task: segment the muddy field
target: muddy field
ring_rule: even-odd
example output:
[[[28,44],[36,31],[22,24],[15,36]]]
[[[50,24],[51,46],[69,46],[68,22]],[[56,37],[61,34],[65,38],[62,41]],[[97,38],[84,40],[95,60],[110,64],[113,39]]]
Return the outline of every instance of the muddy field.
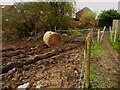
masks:
[[[9,88],[17,88],[17,87],[26,83],[28,83],[27,89],[28,88],[72,88],[76,88],[80,86],[80,77],[82,65],[82,62],[84,57],[83,53],[84,47],[84,43],[85,39],[84,39],[79,36],[75,37],[70,38],[64,42],[59,51],[54,53],[52,49],[45,45],[46,44],[42,41],[36,41],[32,40],[30,41],[24,40],[6,43],[3,43],[2,46],[2,88],[4,89]]]

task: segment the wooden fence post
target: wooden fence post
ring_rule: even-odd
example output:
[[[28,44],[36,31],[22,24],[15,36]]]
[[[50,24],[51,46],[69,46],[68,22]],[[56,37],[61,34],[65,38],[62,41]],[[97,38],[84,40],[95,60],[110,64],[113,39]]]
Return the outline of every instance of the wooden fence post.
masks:
[[[106,27],[106,25],[103,29],[102,34],[100,40],[101,43],[103,38],[103,37]]]
[[[114,42],[116,42],[116,37],[117,33],[118,29],[117,31],[118,27],[118,20],[117,19],[115,23],[114,27],[115,25],[114,37]]]
[[[85,83],[85,88],[89,88],[90,82],[90,58],[91,44],[92,41],[91,34],[90,32],[86,38],[86,62],[85,75],[86,76],[85,80],[86,78]]]
[[[114,37],[114,42],[116,42],[116,36],[117,30],[115,30]]]
[[[94,37],[93,33],[94,29],[91,29],[91,32],[92,42],[94,42]]]
[[[97,42],[99,42],[100,34],[100,29],[98,29],[97,40]]]
[[[110,39],[112,43],[112,30],[110,25],[109,29],[110,33]]]

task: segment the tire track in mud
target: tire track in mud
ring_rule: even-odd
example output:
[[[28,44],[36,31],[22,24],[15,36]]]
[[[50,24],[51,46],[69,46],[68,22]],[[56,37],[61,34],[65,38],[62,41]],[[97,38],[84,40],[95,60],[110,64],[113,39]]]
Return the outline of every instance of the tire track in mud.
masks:
[[[39,54],[41,53],[37,54],[32,54],[32,56],[27,58],[26,57],[25,55],[24,58],[17,59],[19,60],[17,61],[13,61],[13,62],[10,60],[6,59],[3,64],[2,71],[2,73],[5,73],[12,69],[16,67],[18,68],[19,67],[20,68],[24,66],[25,65],[32,64],[30,63],[35,63],[36,61],[44,59],[49,58],[51,57],[59,54],[70,50],[78,47],[79,46],[75,44],[77,42],[74,42],[74,44],[71,43],[71,44],[70,48],[67,48],[67,45],[68,47],[70,43],[66,44],[64,44],[61,50],[57,52],[50,52],[48,51],[52,50],[53,49],[47,48],[50,49],[50,50],[49,50],[45,49],[45,52],[48,52],[50,53],[44,53],[44,50],[43,51],[44,54]],[[25,54],[28,55],[30,55],[30,53],[33,53],[28,51],[29,52]],[[82,46],[83,42],[83,40],[81,43]],[[36,51],[32,52],[35,53],[35,52]]]
[[[5,57],[10,57],[18,55],[24,53],[30,52],[31,50],[35,50],[39,48],[45,49],[49,47],[48,46],[44,44],[42,45],[34,46],[36,45],[32,46],[29,46],[15,49],[13,47],[12,50],[8,51],[10,50],[3,52],[5,51],[2,51],[2,55],[3,59]],[[7,50],[7,49],[6,48],[6,50]]]
[[[35,47],[36,46],[32,47],[29,47],[25,49],[13,51],[12,50],[9,54],[9,52],[7,53],[6,51],[5,55],[6,53],[6,57],[5,58],[3,54],[2,57],[3,58],[2,61],[3,63],[1,64],[5,65],[8,63],[6,62],[10,62],[13,63],[11,62],[23,61],[21,60],[22,58],[24,62],[25,58],[27,60],[26,58],[30,58],[30,57],[35,55],[39,53],[44,53],[44,49],[48,49],[48,47],[46,46],[39,46]],[[41,49],[42,50],[39,49],[40,47]]]
[[[35,63],[23,66],[23,68],[19,68],[15,69],[17,71],[11,70],[14,72],[9,71],[8,73],[5,73],[4,77],[3,88],[7,87],[9,88],[11,84],[12,89],[13,87],[16,88],[18,88],[16,87],[27,82],[28,82],[31,84],[27,87],[30,88],[35,88],[39,85],[44,88],[45,87],[50,87],[55,88],[53,87],[60,88],[58,87],[67,88],[71,87],[73,88],[77,88],[79,77],[81,69],[81,64],[83,56],[83,46],[81,46],[81,47],[70,50],[67,51],[54,56],[43,60],[41,61],[35,62]],[[9,83],[10,81],[12,83]],[[41,83],[36,83],[39,82]],[[9,82],[8,81],[9,79]]]
[[[65,50],[59,51],[54,53],[54,51],[52,54],[52,52],[38,56],[36,56],[32,59],[29,60],[29,58],[27,61],[18,63],[12,63],[8,65],[6,65],[6,66],[2,68],[2,73],[6,73],[10,70],[16,67],[16,68],[20,68],[24,66],[25,65],[31,64],[36,62],[37,61],[44,59],[46,59],[59,54],[76,48],[78,47],[72,47],[72,48]]]
[[[17,88],[17,86],[23,84],[27,82],[31,82],[30,83],[29,87],[34,88],[37,86],[36,81],[41,81],[42,79],[42,84],[41,82],[42,87],[49,87],[49,86],[53,87],[57,85],[56,82],[60,82],[57,84],[62,86],[59,87],[78,87],[76,86],[78,83],[79,77],[81,69],[80,64],[82,62],[83,54],[84,40],[80,40],[80,39],[77,41],[68,41],[63,44],[61,48],[61,50],[56,53],[48,52],[53,49],[48,48],[44,48],[40,55],[38,54],[34,54],[40,56],[24,57],[24,58],[20,56],[20,57],[17,58],[19,59],[18,61],[20,62],[14,63],[10,65],[5,64],[5,67],[0,68],[3,69],[4,73],[2,75],[3,81],[2,85],[5,90],[5,88],[10,89],[11,87],[13,88]],[[56,73],[60,73],[60,76],[56,76],[55,72]],[[56,81],[51,83],[51,82],[52,79]],[[46,81],[49,82],[49,85],[47,85]],[[40,76],[39,74],[39,70],[41,71]],[[37,73],[39,77],[36,77],[36,75]],[[28,52],[27,55],[32,52]],[[62,80],[57,79],[58,77]],[[48,77],[50,79],[47,81]],[[41,50],[41,48],[38,49]],[[10,58],[6,59],[9,60],[9,59]],[[17,56],[19,56],[18,54]],[[72,82],[71,80],[72,78]],[[53,77],[55,78],[52,78]]]

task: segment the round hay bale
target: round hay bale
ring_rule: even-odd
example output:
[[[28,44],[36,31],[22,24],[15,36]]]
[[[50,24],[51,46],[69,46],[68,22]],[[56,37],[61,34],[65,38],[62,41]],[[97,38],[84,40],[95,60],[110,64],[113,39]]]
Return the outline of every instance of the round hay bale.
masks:
[[[57,32],[47,31],[44,35],[43,40],[49,47],[54,48],[59,47],[62,43],[62,36],[61,38],[60,34],[56,33]]]

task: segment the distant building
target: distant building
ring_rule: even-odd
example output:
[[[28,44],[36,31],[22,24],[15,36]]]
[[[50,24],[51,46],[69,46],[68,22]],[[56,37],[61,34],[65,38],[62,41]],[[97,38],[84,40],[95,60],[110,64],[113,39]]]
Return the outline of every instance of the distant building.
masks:
[[[87,7],[84,8],[80,10],[76,13],[76,18],[80,19],[81,16],[86,12],[92,12],[92,10],[91,10]]]
[[[120,14],[120,0],[118,3],[118,11]]]

